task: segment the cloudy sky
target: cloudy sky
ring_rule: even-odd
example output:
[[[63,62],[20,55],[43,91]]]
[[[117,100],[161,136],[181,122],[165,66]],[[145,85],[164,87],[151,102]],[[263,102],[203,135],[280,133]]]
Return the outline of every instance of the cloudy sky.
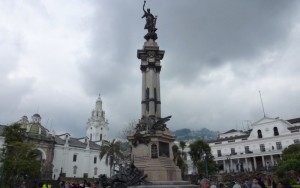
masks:
[[[146,5],[154,15],[158,15],[157,25],[158,43],[161,49],[166,51],[162,61],[161,82],[162,116],[172,115],[172,119],[168,122],[168,127],[172,130],[183,128],[198,130],[205,127],[223,132],[233,128],[243,129],[249,121],[254,122],[263,117],[259,91],[261,92],[267,116],[288,119],[300,117],[300,62],[300,1],[262,0],[245,1],[241,0],[187,0],[148,0]],[[9,124],[19,120],[24,114],[29,117],[38,112],[42,117],[42,124],[50,130],[55,130],[56,134],[68,132],[75,137],[84,136],[86,124],[100,92],[109,123],[111,137],[117,136],[121,129],[130,122],[140,118],[141,82],[140,62],[137,58],[137,50],[142,48],[144,41],[143,36],[147,33],[144,29],[145,20],[141,19],[143,0],[116,0],[112,1],[84,0],[21,0],[17,1],[7,0],[0,0],[0,124]]]

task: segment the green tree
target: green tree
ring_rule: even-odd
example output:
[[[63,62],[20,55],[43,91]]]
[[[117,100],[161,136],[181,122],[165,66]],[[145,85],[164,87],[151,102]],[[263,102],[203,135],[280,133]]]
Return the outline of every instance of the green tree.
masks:
[[[21,128],[20,124],[15,123],[15,124],[6,127],[2,135],[5,137],[5,143],[1,153],[0,159],[3,164],[1,171],[1,186],[6,187],[8,186],[13,188],[15,183],[19,183],[25,176],[36,177],[40,177],[41,161],[36,160],[40,154],[40,153],[33,144],[23,143],[25,136],[25,130]]]
[[[110,142],[108,141],[104,141],[100,147],[100,154],[99,156],[101,161],[105,156],[105,164],[109,166],[110,168],[110,175],[112,175],[112,168],[114,164],[114,162],[118,162],[123,160],[124,158],[124,156],[121,150],[121,142],[114,139]]]
[[[26,132],[25,129],[21,128],[21,124],[17,123],[15,123],[11,125],[6,127],[3,132],[3,136],[5,137],[5,142],[6,144],[10,144],[12,142],[22,142],[24,141]]]
[[[207,143],[201,140],[198,140],[189,145],[190,151],[189,153],[191,157],[194,167],[196,167],[198,174],[204,176],[207,172],[207,176],[211,175],[215,173],[217,169],[217,166],[214,160],[214,158],[212,154],[211,153],[211,149]]]
[[[297,178],[297,175],[300,175],[300,159],[299,161],[300,155],[300,144],[293,144],[284,149],[282,153],[282,159],[279,164],[276,170],[276,172],[277,176],[283,178],[288,179],[293,182],[293,178]]]

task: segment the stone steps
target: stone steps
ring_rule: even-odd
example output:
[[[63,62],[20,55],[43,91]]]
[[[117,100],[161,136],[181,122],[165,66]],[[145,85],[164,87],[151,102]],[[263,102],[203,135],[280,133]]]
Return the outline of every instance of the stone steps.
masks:
[[[161,158],[151,159],[144,157],[139,157],[134,159],[134,164],[139,167],[144,166],[161,166],[166,167],[170,166],[171,167],[175,165],[173,161],[169,158]]]

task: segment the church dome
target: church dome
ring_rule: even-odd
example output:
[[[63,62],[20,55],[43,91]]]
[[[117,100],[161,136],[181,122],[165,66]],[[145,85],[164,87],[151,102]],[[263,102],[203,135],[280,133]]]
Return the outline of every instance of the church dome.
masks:
[[[32,123],[28,132],[30,134],[34,135],[38,135],[47,136],[47,129],[39,124],[40,123]]]
[[[48,130],[44,127],[41,125],[41,116],[38,114],[34,114],[32,117],[32,122],[29,123],[27,127],[29,128],[27,130],[28,134],[35,135],[47,136],[48,134]]]

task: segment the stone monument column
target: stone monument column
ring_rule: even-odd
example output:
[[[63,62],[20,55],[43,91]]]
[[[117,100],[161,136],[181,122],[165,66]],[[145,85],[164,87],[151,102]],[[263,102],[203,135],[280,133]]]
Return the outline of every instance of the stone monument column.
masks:
[[[160,104],[161,106],[160,95],[160,78],[159,76],[161,68],[160,62],[164,55],[164,51],[159,49],[158,45],[153,39],[149,39],[149,40],[145,42],[142,50],[138,50],[137,55],[138,59],[140,59],[141,63],[140,68],[142,72],[142,99],[141,103],[142,115],[147,117],[152,116],[156,118],[156,119],[161,117],[161,109]]]
[[[142,75],[142,85],[141,108],[141,118],[136,126],[136,127],[128,137],[129,142],[132,148],[131,158],[137,168],[147,174],[147,180],[151,182],[178,182],[182,180],[181,175],[181,170],[174,164],[172,147],[174,144],[175,138],[167,127],[166,122],[170,120],[171,116],[162,118],[161,115],[160,81],[161,61],[163,59],[165,51],[160,49],[156,41],[157,37],[155,25],[156,23],[157,16],[154,17],[150,12],[150,9],[144,10],[145,3],[143,7],[144,13],[142,18],[146,17],[146,23],[145,28],[149,31],[144,37],[146,40],[141,50],[137,50],[137,58],[141,61],[140,68]]]

